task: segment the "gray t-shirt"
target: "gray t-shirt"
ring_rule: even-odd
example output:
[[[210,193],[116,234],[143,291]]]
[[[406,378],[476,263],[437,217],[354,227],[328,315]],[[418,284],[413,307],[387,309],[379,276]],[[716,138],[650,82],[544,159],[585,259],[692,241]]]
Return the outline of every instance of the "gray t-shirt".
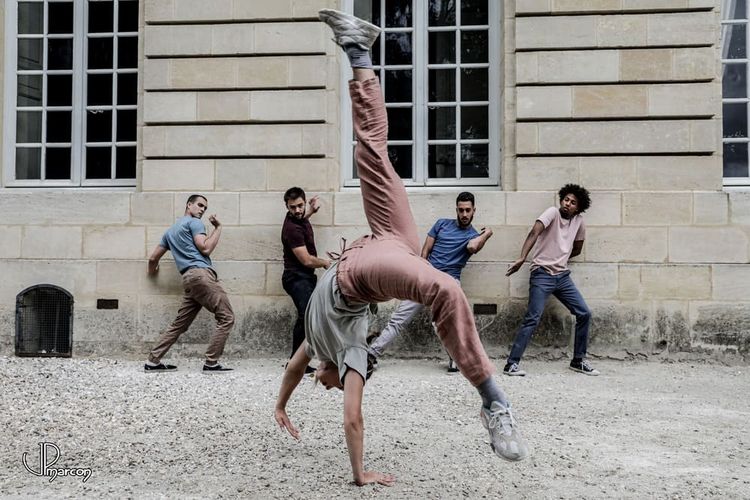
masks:
[[[176,265],[180,273],[191,267],[204,268],[211,268],[212,264],[211,259],[200,252],[196,246],[194,240],[194,236],[198,234],[207,234],[204,224],[197,218],[187,215],[178,219],[163,235],[159,245],[169,250],[172,254]]]
[[[338,287],[336,276],[337,263],[335,263],[323,274],[310,299],[305,316],[305,329],[307,344],[306,355],[311,358],[334,362],[339,370],[339,379],[343,385],[347,369],[355,369],[366,381],[367,365],[367,345],[366,340],[368,325],[368,304],[347,305]]]

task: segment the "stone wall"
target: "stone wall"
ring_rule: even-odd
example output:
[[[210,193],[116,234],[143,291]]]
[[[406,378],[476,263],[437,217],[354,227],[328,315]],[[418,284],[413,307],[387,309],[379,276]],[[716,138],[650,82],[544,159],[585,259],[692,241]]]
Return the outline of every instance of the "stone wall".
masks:
[[[481,335],[493,355],[503,356],[524,314],[528,283],[528,268],[508,279],[503,275],[507,264],[517,258],[524,237],[538,213],[556,202],[556,189],[568,182],[580,182],[592,191],[593,205],[586,218],[589,229],[583,254],[572,264],[574,278],[593,310],[591,353],[596,354],[690,351],[747,355],[750,336],[750,192],[722,191],[720,66],[718,1],[710,0],[527,0],[505,1],[503,28],[503,156],[499,188],[477,190],[477,226],[492,226],[496,234],[468,266],[462,282],[471,302],[498,304],[497,316],[476,316]],[[322,197],[323,209],[313,218],[319,250],[338,250],[341,235],[350,240],[367,231],[359,191],[340,188],[340,56],[325,27],[316,20],[317,9],[337,6],[334,0],[146,0],[143,5],[138,189],[134,191],[2,189],[0,209],[5,215],[0,246],[0,350],[12,353],[14,296],[29,285],[54,282],[75,296],[75,354],[142,355],[175,315],[181,294],[180,277],[168,261],[155,280],[146,276],[146,258],[193,191],[204,193],[226,228],[213,258],[239,318],[227,349],[231,354],[284,353],[289,347],[293,307],[281,288],[280,224],[284,216],[282,191],[294,184]],[[559,355],[566,350],[574,323],[562,306],[552,299],[531,351]],[[452,217],[456,189],[411,191],[410,200],[422,237],[437,217]],[[423,316],[396,345],[405,353],[438,353],[440,348]],[[174,351],[192,355],[204,350],[213,321],[204,311]],[[96,310],[97,298],[119,298],[118,310]],[[382,325],[394,304],[385,304],[377,321]]]

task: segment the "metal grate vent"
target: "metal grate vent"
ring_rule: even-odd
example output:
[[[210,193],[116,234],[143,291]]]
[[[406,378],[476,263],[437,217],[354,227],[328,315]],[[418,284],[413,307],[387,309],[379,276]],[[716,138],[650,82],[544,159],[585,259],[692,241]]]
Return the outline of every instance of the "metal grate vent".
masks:
[[[23,291],[16,297],[16,328],[15,351],[17,356],[69,357],[72,355],[73,299],[72,295],[62,288],[47,284],[31,286]]]

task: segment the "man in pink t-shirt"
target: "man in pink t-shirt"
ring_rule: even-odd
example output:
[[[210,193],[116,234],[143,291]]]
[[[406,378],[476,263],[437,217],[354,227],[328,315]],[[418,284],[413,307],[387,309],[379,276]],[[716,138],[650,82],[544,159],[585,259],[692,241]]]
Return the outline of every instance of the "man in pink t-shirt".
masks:
[[[521,358],[540,320],[549,295],[554,295],[576,318],[574,357],[570,364],[571,370],[589,375],[599,375],[599,371],[591,367],[585,358],[587,347],[591,312],[571,278],[568,263],[569,258],[580,254],[585,240],[585,224],[581,214],[589,208],[591,201],[588,191],[580,185],[568,184],[559,190],[560,207],[549,207],[537,219],[523,244],[520,258],[509,266],[505,276],[509,276],[520,269],[533,247],[534,251],[532,256],[528,308],[502,373],[511,376],[524,376],[525,372],[519,368]]]

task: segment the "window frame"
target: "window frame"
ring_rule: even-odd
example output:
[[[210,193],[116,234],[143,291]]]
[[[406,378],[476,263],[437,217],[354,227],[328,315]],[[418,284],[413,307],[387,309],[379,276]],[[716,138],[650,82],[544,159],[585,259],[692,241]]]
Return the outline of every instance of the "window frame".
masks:
[[[726,104],[745,104],[746,116],[748,127],[750,126],[750,20],[746,11],[746,17],[741,19],[724,19],[725,12],[720,15],[720,31],[721,35],[719,51],[720,55],[721,73],[723,77],[726,65],[740,65],[744,64],[745,68],[746,90],[746,97],[732,98],[725,98],[722,90],[721,101],[722,107]],[[733,25],[744,25],[746,28],[745,42],[746,58],[723,58],[724,42],[724,35],[725,26],[730,26]],[[748,137],[730,138],[724,137],[723,132],[721,137],[722,153],[722,178],[723,186],[729,188],[746,188],[750,187],[750,150],[747,158],[749,171],[747,177],[725,177],[723,172],[724,164],[723,148],[726,143],[747,144],[750,149],[750,130],[748,130]],[[750,9],[750,3],[745,7]]]
[[[488,100],[486,105],[488,112],[488,176],[483,178],[428,178],[428,147],[432,144],[447,142],[455,145],[456,140],[428,140],[428,47],[429,31],[455,31],[461,27],[433,27],[429,30],[426,4],[419,14],[415,8],[412,12],[412,28],[389,28],[388,32],[412,32],[412,38],[412,119],[412,141],[412,153],[412,178],[403,178],[404,186],[411,188],[460,187],[494,187],[502,185],[500,176],[503,158],[502,130],[501,123],[502,110],[501,65],[503,60],[502,45],[502,7],[499,2],[488,0],[488,61],[486,65],[488,72]],[[340,85],[345,91],[340,93],[341,124],[340,131],[340,144],[342,187],[357,187],[361,184],[353,175],[353,151],[351,105],[348,93],[348,82],[351,78],[351,70],[344,55],[340,55]],[[439,69],[443,67],[453,69],[460,65],[460,51],[456,52],[456,64],[429,64],[429,69]],[[456,80],[456,108],[461,107],[460,90],[460,78]],[[346,12],[353,12],[354,0],[344,0],[342,7]],[[460,67],[482,67],[484,63],[465,63]],[[460,114],[456,114],[456,133],[460,135]],[[387,69],[409,69],[400,65],[387,65]],[[383,35],[376,42],[381,44],[381,54],[385,51]],[[472,144],[472,140],[462,139],[460,144]],[[401,141],[389,141],[389,145],[396,145]],[[385,4],[381,1],[381,19]],[[461,158],[456,156],[457,169]],[[456,8],[459,17],[460,0]],[[379,61],[374,61],[374,65],[378,66]],[[413,5],[421,2],[414,0]],[[380,79],[383,85],[382,73]]]
[[[4,54],[5,60],[4,66],[3,159],[3,187],[40,188],[137,187],[138,146],[137,133],[135,141],[116,141],[116,112],[112,113],[112,134],[110,145],[113,161],[116,154],[116,145],[136,147],[136,177],[119,179],[113,177],[116,173],[116,163],[111,164],[111,178],[85,179],[86,123],[87,109],[108,107],[112,110],[138,110],[138,103],[130,105],[120,105],[116,102],[118,78],[112,81],[113,103],[109,106],[87,106],[87,74],[92,73],[107,73],[112,74],[139,73],[140,51],[138,55],[139,64],[134,68],[117,68],[117,45],[118,35],[136,33],[139,41],[141,36],[139,25],[137,32],[118,32],[118,1],[113,1],[113,30],[110,34],[113,38],[113,65],[111,70],[88,69],[88,38],[107,37],[106,33],[88,33],[89,0],[73,0],[73,42],[71,70],[50,70],[42,67],[41,73],[45,83],[47,75],[60,71],[67,75],[72,73],[71,128],[71,179],[16,179],[16,132],[17,120],[18,30],[18,0],[4,0],[5,10]],[[47,33],[48,16],[44,15],[43,33],[37,36],[45,41],[56,36]],[[47,110],[47,84],[43,83],[41,111]],[[55,0],[21,0],[27,2],[45,4],[55,3]],[[47,119],[43,112],[42,119],[42,137],[44,140]],[[140,0],[135,0],[140,13]],[[45,168],[43,158],[41,168]],[[47,59],[45,54],[45,67]]]

